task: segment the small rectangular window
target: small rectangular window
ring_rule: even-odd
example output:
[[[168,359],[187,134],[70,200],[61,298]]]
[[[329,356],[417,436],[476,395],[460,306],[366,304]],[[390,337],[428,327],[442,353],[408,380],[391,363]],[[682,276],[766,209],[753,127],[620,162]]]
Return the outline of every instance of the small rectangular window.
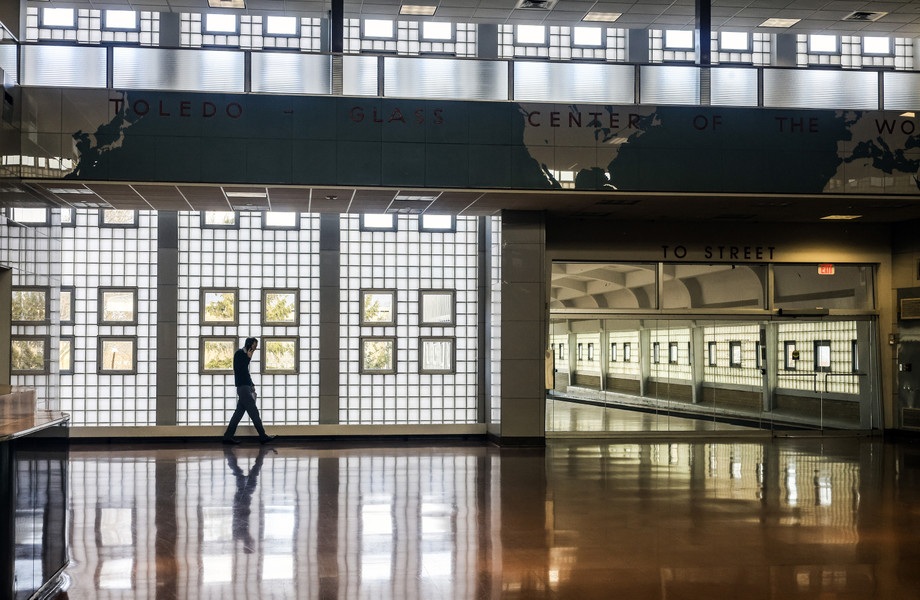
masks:
[[[361,215],[360,228],[361,231],[397,231],[397,220],[394,214],[390,213],[370,213]]]
[[[571,42],[573,47],[596,48],[601,48],[605,46],[605,29],[597,27],[581,27],[577,26],[572,28],[572,37]]]
[[[836,35],[813,34],[808,35],[808,43],[809,53],[820,54],[839,54],[838,38]]]
[[[761,342],[757,341],[755,344],[755,363],[757,368],[759,369],[763,367],[763,363],[762,348]]]
[[[453,23],[447,22],[422,22],[420,36],[423,41],[449,42],[453,42],[455,38]]]
[[[238,31],[238,24],[236,15],[232,14],[217,14],[209,13],[204,15],[204,20],[203,33],[212,34],[236,34]]]
[[[851,342],[851,373],[859,373],[859,360],[858,345],[858,341],[854,339]]]
[[[707,345],[708,357],[708,366],[713,367],[717,367],[717,343],[713,341],[709,341]]]
[[[617,344],[615,343],[611,343],[610,346],[610,362],[617,362]]]
[[[395,39],[395,29],[393,20],[367,19],[362,22],[362,38],[379,39],[383,39],[388,40]]]
[[[623,350],[623,362],[631,362],[631,343],[624,343]]]
[[[101,212],[100,227],[113,227],[136,228],[138,225],[138,211],[134,210],[104,209]]]
[[[97,368],[99,374],[136,374],[136,360],[137,338],[129,336],[110,336],[98,338],[98,345]]]
[[[725,31],[720,32],[719,45],[719,50],[725,52],[749,52],[751,47],[751,39],[749,33],[745,32],[736,32]]]
[[[360,294],[361,302],[360,325],[395,325],[396,301],[396,292],[393,290],[362,290]]]
[[[29,287],[14,287],[12,291],[11,320],[13,324],[33,324],[47,322],[49,314],[49,294],[47,288]]]
[[[296,17],[274,16],[267,16],[265,23],[265,31],[266,35],[275,36],[296,36],[299,34],[298,27],[298,20]]]
[[[199,371],[204,374],[213,373],[233,373],[233,358],[236,351],[236,338],[230,337],[203,337],[200,342],[199,363]]]
[[[239,229],[239,223],[238,214],[234,211],[203,211],[201,214],[201,222],[200,224],[202,229],[210,228],[219,229]]]
[[[892,53],[892,42],[891,38],[885,37],[878,37],[868,36],[862,38],[862,53],[865,55],[890,56]]]
[[[299,289],[264,289],[262,293],[262,326],[297,326],[299,321]]]
[[[238,325],[238,304],[239,296],[237,288],[203,288],[200,292],[200,324],[205,325]]]
[[[671,364],[678,364],[678,346],[677,342],[669,342],[668,353],[668,362]]]
[[[396,338],[362,337],[360,340],[361,356],[360,371],[363,374],[391,374],[396,372],[395,362],[396,350]]]
[[[652,361],[655,365],[660,363],[660,342],[654,342],[652,350],[653,350]]]
[[[422,290],[420,293],[420,325],[449,326],[455,324],[455,290]]]
[[[99,288],[99,307],[98,322],[102,325],[137,325],[137,288]]]
[[[75,209],[69,208],[62,208],[60,213],[61,217],[61,225],[67,227],[74,227],[76,223],[75,213]]]
[[[50,338],[46,336],[11,336],[11,347],[10,366],[12,375],[35,374],[44,374],[48,373]]]
[[[439,232],[456,232],[456,217],[452,215],[422,214],[419,219],[419,227],[420,231]]]
[[[730,359],[729,366],[733,368],[742,368],[742,343],[739,341],[729,341]]]
[[[50,210],[46,208],[27,208],[15,207],[10,209],[10,216],[11,220],[18,224],[37,226],[48,226],[51,224],[50,219]]]
[[[62,336],[59,340],[59,373],[64,374],[72,374],[74,371],[73,354],[75,338],[72,336]]]
[[[694,50],[695,47],[694,30],[666,30],[664,33],[664,44],[666,49],[673,50]]]
[[[587,346],[587,360],[589,361],[593,361],[594,359],[594,344],[592,343],[588,343]]]
[[[791,371],[796,371],[796,362],[798,359],[798,353],[796,350],[796,343],[793,341],[786,341],[784,344],[784,370]]]
[[[561,360],[567,360],[567,357],[565,355],[565,346],[563,343],[559,343],[558,346],[558,353],[557,358]]]
[[[546,26],[540,25],[515,25],[515,45],[524,46],[548,46],[548,41],[547,30]]]
[[[298,344],[298,338],[271,337],[262,339],[262,374],[293,374],[297,373],[299,351]]]
[[[76,27],[76,18],[75,9],[71,8],[43,8],[41,12],[42,20],[41,26],[44,28],[72,28]]]
[[[419,372],[426,374],[450,374],[454,372],[454,364],[455,342],[454,338],[421,338],[420,343],[420,365]]]
[[[262,214],[262,230],[274,229],[293,230],[299,229],[299,221],[300,223],[299,213],[295,212],[265,211]]]
[[[62,287],[60,293],[60,324],[74,324],[75,299],[75,287]]]
[[[814,370],[817,372],[830,372],[832,367],[831,362],[831,344],[830,340],[814,340]]]
[[[139,24],[137,12],[132,10],[104,10],[104,21],[103,28],[107,30],[132,31],[139,31]]]
[[[583,344],[579,343],[577,345],[577,360],[580,360],[579,361],[583,360]]]

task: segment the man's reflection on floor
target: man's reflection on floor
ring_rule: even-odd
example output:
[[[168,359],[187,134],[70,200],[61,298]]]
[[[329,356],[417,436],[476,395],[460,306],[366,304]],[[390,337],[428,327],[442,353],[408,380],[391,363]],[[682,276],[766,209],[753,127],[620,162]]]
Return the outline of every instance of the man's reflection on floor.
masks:
[[[242,540],[244,553],[251,554],[255,549],[255,541],[252,537],[249,530],[250,525],[251,505],[252,497],[258,483],[258,477],[262,467],[265,455],[270,452],[278,453],[273,448],[261,446],[254,463],[247,474],[239,467],[235,447],[225,447],[224,452],[228,466],[236,479],[236,491],[233,502],[232,525],[233,540]]]

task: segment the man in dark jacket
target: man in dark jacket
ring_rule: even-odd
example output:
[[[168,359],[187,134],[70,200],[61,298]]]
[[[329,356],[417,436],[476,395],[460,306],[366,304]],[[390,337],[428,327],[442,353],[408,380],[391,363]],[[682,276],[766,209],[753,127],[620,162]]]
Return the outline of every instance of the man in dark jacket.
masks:
[[[256,394],[255,387],[249,372],[249,365],[253,355],[258,346],[258,339],[249,337],[245,341],[244,346],[236,351],[233,359],[234,375],[238,398],[238,403],[222,439],[224,443],[234,444],[241,443],[233,436],[244,413],[248,413],[253,424],[259,435],[260,443],[265,443],[277,437],[265,433],[256,404]]]

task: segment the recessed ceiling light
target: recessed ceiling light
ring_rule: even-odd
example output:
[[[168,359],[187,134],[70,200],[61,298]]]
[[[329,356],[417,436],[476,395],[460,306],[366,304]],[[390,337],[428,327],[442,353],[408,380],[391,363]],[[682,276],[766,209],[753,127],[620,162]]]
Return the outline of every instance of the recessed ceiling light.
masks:
[[[588,13],[583,17],[582,21],[593,22],[613,22],[623,15],[622,13],[602,12],[597,12],[593,11]]]
[[[857,219],[862,217],[862,215],[830,215],[820,218],[823,220],[850,220]]]
[[[245,0],[208,0],[209,8],[216,8],[241,9],[245,8]]]
[[[264,192],[248,192],[234,191],[230,191],[225,193],[228,198],[266,198],[267,194]]]
[[[433,16],[437,10],[437,6],[423,5],[413,5],[405,4],[400,7],[399,15]]]
[[[798,23],[801,20],[799,19],[770,18],[761,23],[758,27],[788,28]]]

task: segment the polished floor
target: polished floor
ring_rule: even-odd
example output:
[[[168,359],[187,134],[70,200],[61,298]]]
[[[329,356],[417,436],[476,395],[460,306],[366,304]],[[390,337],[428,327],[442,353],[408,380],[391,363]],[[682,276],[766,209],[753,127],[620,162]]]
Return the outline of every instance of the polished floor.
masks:
[[[124,445],[74,446],[70,459],[70,585],[63,599],[241,599],[245,598],[368,599],[608,598],[653,599],[920,598],[920,444],[853,438],[646,442],[550,440],[546,448],[509,449],[476,442],[447,445],[382,444],[354,446],[315,442],[286,442],[275,446],[196,444],[142,447]]]
[[[638,410],[634,408],[624,408],[613,405],[602,406],[595,404],[575,402],[568,399],[562,399],[549,396],[546,400],[546,433],[579,434],[620,434],[685,432],[751,432],[769,429],[769,423],[751,423],[747,425],[737,425],[707,416],[700,416],[696,418],[676,416],[665,411]]]

